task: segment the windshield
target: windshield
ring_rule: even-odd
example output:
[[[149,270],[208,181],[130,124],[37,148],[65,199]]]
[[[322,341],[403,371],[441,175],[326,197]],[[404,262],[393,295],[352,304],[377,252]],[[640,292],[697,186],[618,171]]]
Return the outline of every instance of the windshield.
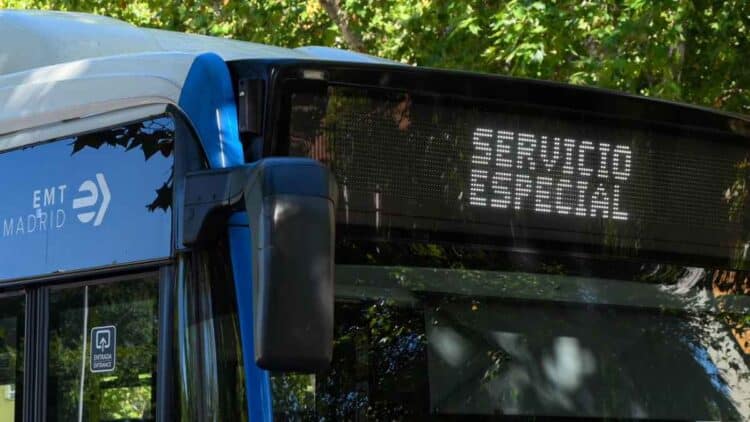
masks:
[[[274,381],[275,411],[349,419],[359,416],[381,419],[410,416],[465,415],[524,415],[670,419],[735,420],[750,417],[749,320],[750,284],[742,273],[685,267],[612,263],[508,253],[481,248],[415,243],[348,242],[337,248],[336,289],[336,335],[333,364],[329,371],[312,378],[277,377]],[[622,279],[607,278],[618,271]]]
[[[744,176],[737,170],[747,155],[747,146],[693,133],[606,125],[601,120],[507,110],[506,106],[469,104],[400,92],[330,86],[321,91],[292,91],[289,97],[289,154],[316,158],[330,165],[339,183],[334,357],[330,370],[313,376],[276,376],[273,381],[275,413],[333,419],[516,416],[672,419],[747,419],[750,415],[750,280],[738,268],[745,267],[743,204],[731,201],[733,185]]]

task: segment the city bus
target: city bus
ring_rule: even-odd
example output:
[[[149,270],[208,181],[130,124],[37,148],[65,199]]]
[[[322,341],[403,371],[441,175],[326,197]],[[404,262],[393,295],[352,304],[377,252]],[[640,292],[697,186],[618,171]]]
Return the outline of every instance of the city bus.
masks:
[[[747,213],[750,160],[750,119],[746,116],[605,90],[543,81],[411,66],[359,53],[324,47],[283,48],[137,27],[105,17],[75,13],[0,11],[0,421],[48,421],[545,419],[750,420],[750,218]]]

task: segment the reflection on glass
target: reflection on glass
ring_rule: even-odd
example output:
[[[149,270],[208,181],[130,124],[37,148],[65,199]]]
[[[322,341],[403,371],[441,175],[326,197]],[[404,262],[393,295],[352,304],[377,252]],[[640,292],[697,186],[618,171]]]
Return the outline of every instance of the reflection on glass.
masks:
[[[165,158],[171,158],[174,148],[174,120],[170,117],[161,117],[116,127],[103,131],[84,134],[76,136],[72,141],[72,156],[88,148],[97,150],[104,146],[115,148],[121,148],[126,151],[139,150],[143,153],[143,157],[146,162],[158,154]],[[167,179],[155,190],[156,196],[147,206],[149,211],[161,210],[166,211],[171,207],[173,176],[172,170]]]
[[[179,265],[184,265],[178,288],[177,313],[181,317],[176,335],[179,346],[178,363],[178,378],[180,401],[179,413],[182,420],[247,420],[246,384],[243,369],[241,340],[237,306],[229,257],[229,245],[225,236],[221,236],[205,248],[197,249],[186,255]]]
[[[22,410],[24,335],[24,312],[25,296],[17,296],[0,298],[0,421],[20,421]]]
[[[723,200],[728,206],[728,219],[733,222],[740,223],[736,233],[735,249],[732,259],[732,268],[738,268],[747,269],[750,261],[750,255],[747,254],[750,247],[750,225],[748,221],[746,209],[750,198],[748,194],[748,171],[750,168],[750,157],[746,156],[741,156],[734,166],[735,170],[734,180],[726,189],[724,193]]]
[[[23,278],[60,271],[69,271],[164,258],[170,255],[174,120],[171,116],[161,116],[69,137],[0,154],[0,177],[14,182],[0,185],[0,227],[0,255],[15,257],[0,265],[0,279]]]
[[[153,275],[111,283],[57,289],[50,292],[49,303],[49,339],[48,362],[47,419],[53,421],[83,420],[90,421],[136,420],[153,420],[156,394],[157,304],[158,285],[157,277]],[[94,352],[91,338],[94,327],[115,327],[116,333],[113,346],[115,351],[113,371],[93,372],[92,364]]]
[[[332,368],[313,380],[278,375],[274,380],[275,411],[282,415],[351,419],[364,417],[378,419],[447,415],[532,415],[617,418],[733,420],[750,418],[750,359],[746,337],[750,330],[740,323],[750,316],[750,295],[741,290],[745,279],[728,289],[730,275],[724,275],[726,293],[718,294],[715,280],[723,277],[697,268],[644,267],[641,279],[625,280],[535,273],[396,266],[338,265],[336,274],[337,292],[335,352]]]

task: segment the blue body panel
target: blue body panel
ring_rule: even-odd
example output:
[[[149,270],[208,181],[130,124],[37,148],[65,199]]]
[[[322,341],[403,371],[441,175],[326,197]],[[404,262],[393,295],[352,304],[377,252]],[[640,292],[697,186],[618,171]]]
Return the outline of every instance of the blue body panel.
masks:
[[[6,281],[165,259],[170,257],[172,208],[158,204],[168,204],[171,197],[168,186],[174,160],[170,149],[158,151],[157,138],[169,146],[173,135],[173,121],[167,116],[140,122],[66,138],[0,154],[0,280]],[[164,199],[159,192],[169,192]]]
[[[196,130],[209,162],[212,168],[223,168],[236,166],[244,164],[243,148],[239,138],[237,111],[231,78],[225,62],[218,55],[207,53],[197,57],[188,73],[180,96],[179,105],[188,117]]]
[[[243,147],[240,141],[237,118],[237,111],[231,77],[227,65],[218,55],[207,53],[197,57],[188,74],[180,98],[179,105],[188,117],[197,133],[211,168],[224,168],[244,165]],[[228,235],[238,308],[249,418],[253,421],[272,421],[270,380],[268,372],[255,366],[252,299],[251,235],[248,227],[246,213],[235,213],[230,221]]]
[[[272,421],[272,407],[270,381],[268,372],[257,367],[254,362],[254,347],[252,264],[251,241],[250,243],[251,233],[248,226],[247,213],[236,213],[230,218],[229,227],[229,242],[238,306],[246,384],[246,391],[250,417],[251,421]]]

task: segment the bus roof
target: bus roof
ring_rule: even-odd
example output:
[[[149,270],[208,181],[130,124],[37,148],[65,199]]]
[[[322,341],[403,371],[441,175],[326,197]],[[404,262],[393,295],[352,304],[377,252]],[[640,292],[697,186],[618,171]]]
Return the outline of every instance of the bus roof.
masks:
[[[185,77],[195,57],[203,53],[214,53],[227,61],[245,59],[301,59],[367,63],[396,63],[387,60],[355,52],[324,47],[306,47],[290,49],[228,39],[137,27],[115,19],[90,14],[48,11],[26,11],[0,10],[0,151],[23,146],[66,133],[46,130],[28,133],[32,130],[88,116],[109,115],[109,119],[119,120],[127,117],[127,111],[137,107],[161,105],[177,103]],[[79,124],[74,130],[86,129]]]
[[[74,12],[0,10],[0,75],[79,60],[127,54],[168,52],[197,53],[214,52],[226,60],[261,58],[279,58],[366,62],[395,63],[385,59],[345,50],[323,47],[305,47],[291,49],[229,39],[138,27],[109,17]]]

